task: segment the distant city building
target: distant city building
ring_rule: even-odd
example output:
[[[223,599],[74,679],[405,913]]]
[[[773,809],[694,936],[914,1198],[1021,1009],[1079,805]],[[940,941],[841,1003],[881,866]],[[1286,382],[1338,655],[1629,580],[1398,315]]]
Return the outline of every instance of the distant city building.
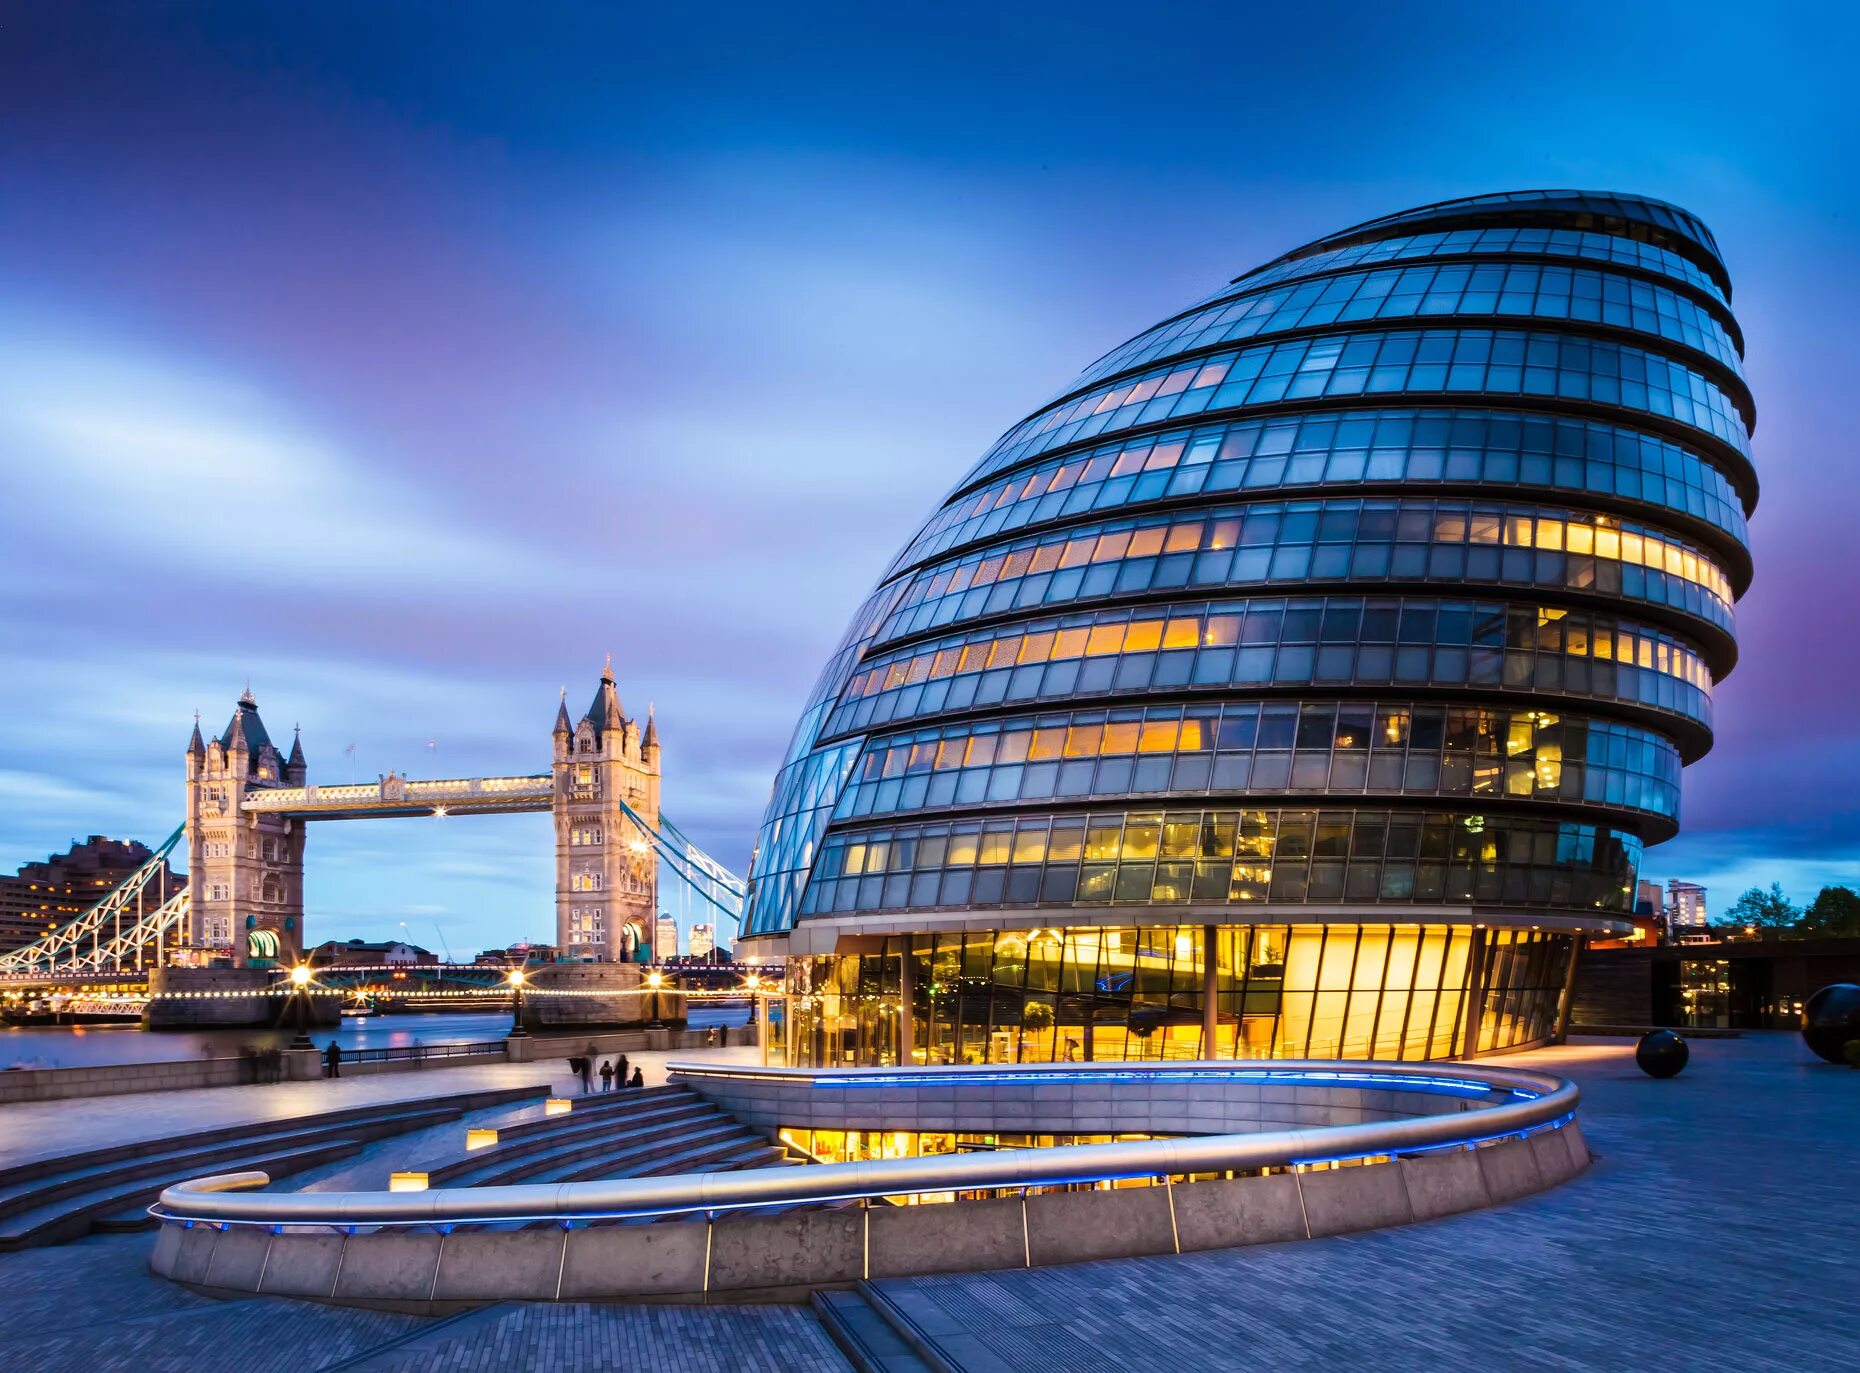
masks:
[[[1674,929],[1703,928],[1709,923],[1706,900],[1707,889],[1703,885],[1673,879],[1668,882],[1667,914]]]
[[[675,919],[667,913],[661,913],[657,919],[654,946],[655,956],[660,962],[677,957],[679,940],[678,929]]]
[[[0,875],[0,953],[8,952],[39,940],[93,906],[154,855],[142,842],[116,840],[93,834],[81,843],[75,843],[65,852],[23,865],[15,875]],[[186,878],[169,872],[163,863],[167,891],[171,894],[186,885]]]
[[[440,960],[437,954],[419,946],[399,941],[372,942],[352,939],[347,941],[326,941],[310,950],[307,961],[313,966],[354,966],[375,967],[437,964]]]
[[[714,925],[707,923],[694,923],[690,929],[689,952],[693,958],[708,958],[715,948]]]
[[[1662,889],[1658,882],[1642,879],[1637,882],[1635,909],[1636,915],[1646,916],[1658,918],[1662,916],[1665,904]]]

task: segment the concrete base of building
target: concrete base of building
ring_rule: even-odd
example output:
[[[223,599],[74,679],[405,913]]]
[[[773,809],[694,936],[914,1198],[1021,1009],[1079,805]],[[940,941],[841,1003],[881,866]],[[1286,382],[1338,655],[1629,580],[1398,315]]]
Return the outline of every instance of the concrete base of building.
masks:
[[[562,963],[532,968],[521,1014],[525,1028],[537,1034],[565,1034],[581,1029],[632,1027],[650,1024],[683,1025],[687,1017],[687,999],[680,991],[648,989],[645,982],[646,970],[635,963]]]
[[[295,1028],[300,1012],[312,1029],[331,1029],[339,1023],[341,999],[334,996],[313,996],[301,1007],[296,997],[269,994],[278,981],[275,973],[268,969],[159,967],[148,970],[150,1000],[144,1019],[145,1028],[152,1030],[214,1028]]]
[[[498,1301],[661,1301],[699,1303],[800,1300],[813,1289],[849,1285],[862,1279],[1033,1267],[1284,1242],[1422,1222],[1515,1200],[1565,1182],[1587,1167],[1589,1154],[1580,1129],[1572,1119],[1560,1127],[1468,1148],[1347,1167],[1308,1169],[1256,1177],[906,1207],[881,1205],[630,1225],[519,1231],[342,1233],[166,1223],[150,1258],[153,1272],[211,1296],[278,1295],[348,1306],[439,1315]]]

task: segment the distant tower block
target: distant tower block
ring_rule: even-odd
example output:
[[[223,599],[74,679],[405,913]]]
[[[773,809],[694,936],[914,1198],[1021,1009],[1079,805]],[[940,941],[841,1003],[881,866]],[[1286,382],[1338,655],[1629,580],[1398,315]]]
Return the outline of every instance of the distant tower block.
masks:
[[[572,723],[563,700],[553,730],[554,812],[557,846],[557,944],[565,958],[641,962],[650,960],[657,903],[657,858],[649,839],[622,810],[622,801],[655,830],[659,822],[661,766],[656,726],[650,716],[643,730],[624,716],[609,659],[592,705],[579,723]]]
[[[187,942],[198,947],[229,949],[238,967],[294,963],[303,953],[303,820],[286,815],[242,813],[242,803],[251,791],[304,785],[306,765],[299,739],[286,759],[270,739],[248,686],[222,736],[204,742],[197,721],[185,753],[188,860],[192,899]]]

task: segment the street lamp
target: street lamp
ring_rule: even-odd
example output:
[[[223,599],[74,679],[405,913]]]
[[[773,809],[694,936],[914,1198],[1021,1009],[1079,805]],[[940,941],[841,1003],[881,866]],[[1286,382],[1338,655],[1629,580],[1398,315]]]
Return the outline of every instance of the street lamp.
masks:
[[[292,996],[296,1006],[297,1033],[288,1047],[293,1050],[313,1050],[314,1046],[308,1034],[309,1004],[309,985],[312,979],[311,968],[300,963],[289,970],[288,979],[293,989]]]
[[[526,1037],[528,1033],[522,1023],[522,1003],[523,989],[527,981],[526,973],[521,966],[511,970],[506,980],[512,991],[513,1007],[513,1025],[508,1038]]]
[[[650,1030],[664,1028],[660,1015],[660,998],[659,993],[666,982],[663,973],[655,970],[647,975],[645,981],[651,992],[651,1018],[646,1028]]]

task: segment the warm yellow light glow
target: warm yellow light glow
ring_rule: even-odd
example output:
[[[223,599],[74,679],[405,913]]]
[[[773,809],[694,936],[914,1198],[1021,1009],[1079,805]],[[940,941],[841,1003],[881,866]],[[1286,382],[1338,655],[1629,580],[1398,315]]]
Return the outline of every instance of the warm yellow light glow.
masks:
[[[312,975],[311,971],[307,966],[297,965],[292,968],[289,973],[289,979],[293,985],[302,988],[310,983]]]
[[[390,1174],[389,1188],[390,1192],[421,1192],[427,1190],[429,1178],[426,1171],[397,1171]]]
[[[648,974],[645,980],[648,987],[654,990],[658,990],[664,986],[665,979],[662,973],[655,971]]]
[[[498,1130],[489,1128],[472,1128],[467,1130],[466,1143],[467,1152],[496,1145],[499,1139]]]
[[[759,989],[761,985],[761,979],[758,974],[751,973],[746,976],[745,983],[746,989],[753,992]]]
[[[567,1114],[572,1110],[572,1101],[567,1098],[548,1098],[545,1102],[545,1116],[553,1116]]]
[[[521,968],[513,968],[508,975],[506,981],[513,988],[521,988],[526,984],[527,978],[525,971]]]

